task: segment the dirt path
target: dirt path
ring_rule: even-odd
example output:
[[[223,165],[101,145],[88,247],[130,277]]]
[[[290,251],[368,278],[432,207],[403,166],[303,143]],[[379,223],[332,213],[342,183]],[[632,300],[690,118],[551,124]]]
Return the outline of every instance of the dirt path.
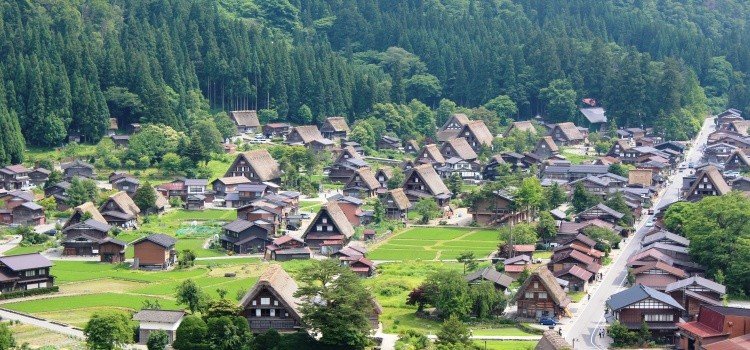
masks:
[[[436,257],[431,261],[441,261],[440,258],[442,254],[442,249],[439,247],[444,243],[455,241],[459,241],[464,238],[478,231],[478,229],[474,229],[469,231],[464,234],[454,238],[447,240],[442,241],[444,240],[439,241],[431,246],[425,247],[425,250],[433,251],[437,251]],[[453,260],[455,259],[450,259]]]

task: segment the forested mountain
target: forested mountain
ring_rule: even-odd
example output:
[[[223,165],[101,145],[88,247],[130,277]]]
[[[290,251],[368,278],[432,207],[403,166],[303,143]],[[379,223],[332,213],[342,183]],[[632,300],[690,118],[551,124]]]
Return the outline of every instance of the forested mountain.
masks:
[[[708,106],[716,109],[730,106],[750,110],[750,32],[750,4],[744,1],[640,0],[587,1],[583,0],[34,0],[3,0],[0,19],[0,98],[0,163],[20,161],[23,138],[31,145],[59,146],[69,134],[80,134],[85,142],[95,142],[105,133],[110,115],[124,125],[134,122],[167,124],[179,130],[189,129],[205,97],[213,111],[250,108],[274,110],[279,119],[300,123],[316,122],[329,115],[347,115],[352,121],[389,111],[415,119],[424,108],[414,98],[435,109],[444,98],[466,107],[481,106],[500,95],[507,95],[519,108],[499,118],[527,118],[540,114],[553,121],[578,119],[574,104],[582,97],[595,97],[607,108],[617,125],[678,126],[674,137],[690,135]],[[429,130],[421,122],[401,123],[386,122],[389,133],[406,134]]]

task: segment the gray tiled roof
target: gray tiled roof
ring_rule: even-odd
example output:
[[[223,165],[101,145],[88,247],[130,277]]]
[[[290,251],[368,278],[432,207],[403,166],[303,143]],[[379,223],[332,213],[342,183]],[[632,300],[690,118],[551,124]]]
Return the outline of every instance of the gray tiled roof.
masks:
[[[144,237],[132,242],[132,245],[135,245],[144,241],[149,241],[161,246],[165,248],[170,248],[174,246],[176,242],[175,238],[167,235],[161,234],[153,234],[148,236]]]
[[[609,307],[614,310],[619,310],[627,306],[649,298],[651,298],[681,310],[685,309],[673,298],[669,295],[658,291],[649,287],[638,284],[628,289],[612,295],[608,301],[606,302]]]
[[[9,268],[14,271],[20,271],[38,268],[44,268],[52,266],[52,262],[45,257],[38,253],[31,253],[33,254],[28,254],[5,256],[0,257],[0,262]]]
[[[156,310],[144,309],[133,315],[133,319],[137,321],[146,322],[165,323],[174,324],[180,321],[185,315],[185,311],[169,310]]]

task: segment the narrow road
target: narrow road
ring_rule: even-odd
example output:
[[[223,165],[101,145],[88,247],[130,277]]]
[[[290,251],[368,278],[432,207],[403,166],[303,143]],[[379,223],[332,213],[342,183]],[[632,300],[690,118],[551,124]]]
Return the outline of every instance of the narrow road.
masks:
[[[31,325],[80,339],[86,339],[82,331],[69,326],[55,323],[31,317],[20,314],[3,309],[0,309],[0,317],[4,320],[14,320],[19,321],[22,323]]]
[[[649,228],[645,227],[645,223],[653,218],[653,215],[644,215],[636,225],[636,233],[627,240],[617,258],[609,267],[598,287],[590,292],[591,298],[575,315],[572,322],[562,327],[566,339],[578,349],[607,349],[610,341],[608,337],[602,338],[596,336],[602,327],[606,327],[605,312],[605,302],[612,295],[622,290],[627,277],[627,259],[641,247],[640,242]],[[654,203],[654,208],[661,208],[678,200],[683,176],[688,175],[693,169],[683,169],[675,172],[669,179],[669,184]],[[704,123],[692,146],[686,153],[685,162],[698,163],[702,156],[702,148],[706,144],[708,135],[714,129],[713,118],[707,118]]]
[[[14,248],[21,242],[22,238],[19,236],[13,236],[10,240],[1,244],[0,245],[0,255],[5,255],[5,251],[6,252]]]

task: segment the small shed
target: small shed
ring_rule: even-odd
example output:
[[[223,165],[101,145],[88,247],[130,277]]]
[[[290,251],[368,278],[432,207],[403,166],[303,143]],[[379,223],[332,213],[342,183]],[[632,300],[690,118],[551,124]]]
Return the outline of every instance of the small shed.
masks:
[[[139,321],[138,336],[138,344],[145,345],[152,331],[165,331],[171,344],[176,340],[176,330],[180,325],[185,315],[185,311],[169,310],[156,310],[144,309],[133,315],[133,320]]]

